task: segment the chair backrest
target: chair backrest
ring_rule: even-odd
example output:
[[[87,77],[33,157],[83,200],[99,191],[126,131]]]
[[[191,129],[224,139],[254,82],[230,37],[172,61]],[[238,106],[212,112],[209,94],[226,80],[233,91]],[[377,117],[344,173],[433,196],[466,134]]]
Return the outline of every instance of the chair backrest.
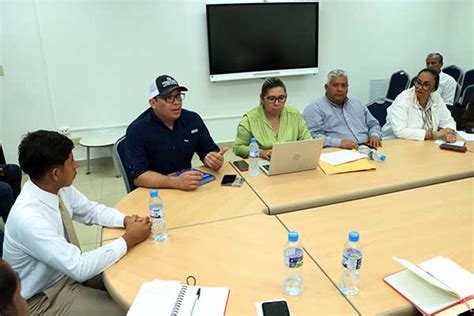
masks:
[[[389,84],[389,87],[387,93],[386,98],[392,101],[403,91],[407,88],[410,82],[410,80],[409,76],[405,71],[401,70],[392,74]]]
[[[127,193],[128,193],[135,189],[136,187],[133,183],[128,174],[124,165],[125,157],[124,153],[124,149],[126,137],[122,135],[122,137],[118,139],[114,145],[113,151],[114,157],[125,185]]]
[[[456,83],[456,89],[455,93],[454,104],[458,103],[460,101],[461,93],[461,85],[458,83]]]
[[[453,104],[455,105],[447,105],[448,110],[451,112],[451,115],[454,120],[456,124],[456,130],[460,130],[461,129],[462,121],[462,117],[465,111],[465,107],[458,103]]]
[[[452,65],[445,67],[441,70],[445,73],[449,75],[455,79],[457,81],[455,82],[461,83],[463,72],[461,68],[455,65]]]
[[[462,97],[461,104],[463,108],[466,108],[470,100],[474,95],[474,84],[471,84],[465,88]]]
[[[381,127],[386,123],[387,110],[388,108],[392,103],[391,101],[385,100],[383,101],[374,101],[370,103],[367,105],[368,109],[372,115],[373,116],[378,120]]]
[[[0,145],[0,164],[6,164],[6,160],[4,154],[1,142]]]
[[[3,247],[4,235],[4,231],[3,233],[2,229],[0,229],[0,257],[3,257]]]
[[[469,69],[471,70],[466,71],[463,77],[462,83],[461,86],[461,90],[460,95],[463,96],[464,94],[465,89],[469,86],[474,84],[474,69]]]

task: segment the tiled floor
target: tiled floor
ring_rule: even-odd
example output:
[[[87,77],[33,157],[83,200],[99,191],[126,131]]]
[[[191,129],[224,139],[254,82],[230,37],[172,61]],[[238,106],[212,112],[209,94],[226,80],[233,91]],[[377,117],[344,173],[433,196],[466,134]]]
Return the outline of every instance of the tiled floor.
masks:
[[[86,165],[85,161],[80,163],[74,185],[76,188],[91,200],[112,207],[121,199],[126,195],[126,192],[122,177],[121,179],[116,177],[111,158],[91,159],[91,172],[88,176],[86,173]],[[101,229],[96,225],[88,226],[74,222],[77,234],[83,251],[89,251],[95,249],[100,241]]]

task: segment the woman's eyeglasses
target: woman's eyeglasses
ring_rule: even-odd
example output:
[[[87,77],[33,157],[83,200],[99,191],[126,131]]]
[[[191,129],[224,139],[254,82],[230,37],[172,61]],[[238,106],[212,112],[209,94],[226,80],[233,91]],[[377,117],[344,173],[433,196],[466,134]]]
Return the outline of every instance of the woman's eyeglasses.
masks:
[[[422,89],[426,91],[428,91],[432,88],[432,84],[428,82],[423,82],[418,78],[417,78],[414,83],[415,86],[420,87],[420,85]]]
[[[264,98],[268,101],[266,102],[274,103],[278,100],[280,102],[285,102],[287,97],[286,95],[282,95],[278,96],[268,96]]]

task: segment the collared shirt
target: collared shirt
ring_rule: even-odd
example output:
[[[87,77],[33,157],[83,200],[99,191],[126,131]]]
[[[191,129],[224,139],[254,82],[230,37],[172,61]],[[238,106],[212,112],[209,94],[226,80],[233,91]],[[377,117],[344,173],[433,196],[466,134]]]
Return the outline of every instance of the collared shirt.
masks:
[[[245,114],[237,129],[237,134],[233,149],[234,153],[239,156],[244,158],[248,158],[248,149],[251,137],[255,137],[260,149],[270,150],[274,143],[310,139],[312,138],[307,128],[304,120],[301,114],[296,108],[289,106],[284,106],[280,116],[280,124],[278,134],[274,131],[269,120],[266,116],[263,107],[259,105]]]
[[[52,194],[41,189],[30,181],[26,182],[12,209],[5,227],[4,257],[18,274],[22,285],[21,294],[24,299],[28,299],[53,285],[66,275],[79,282],[83,282],[104,271],[123,256],[127,251],[126,241],[121,237],[104,246],[82,254],[80,249],[66,240],[65,234],[59,208],[59,200],[58,195]],[[62,199],[73,220],[89,225],[95,224],[113,227],[123,227],[124,215],[117,210],[90,201],[72,186],[60,189],[59,195]]]
[[[441,96],[445,104],[453,105],[456,92],[457,84],[456,80],[452,77],[444,72],[440,72],[439,75],[439,86],[437,90],[437,91]]]
[[[339,147],[342,140],[346,139],[351,140],[357,143],[363,143],[371,136],[376,136],[380,138],[381,132],[378,120],[373,117],[366,106],[362,105],[360,101],[347,97],[342,106],[337,105],[328,99],[326,95],[309,104],[304,110],[303,115],[309,130],[314,138],[325,138],[324,147]]]
[[[147,171],[154,171],[159,173],[165,175],[191,167],[192,156],[197,153],[202,161],[209,152],[219,151],[201,117],[196,113],[182,109],[181,116],[174,122],[174,126],[172,130],[163,124],[161,120],[157,117],[152,108],[149,108],[138,117],[127,129],[125,147],[125,165],[133,181],[142,174]]]
[[[426,132],[424,116],[425,114],[421,108],[416,97],[415,88],[413,87],[404,91],[398,95],[392,104],[387,110],[387,120],[382,130],[383,139],[389,139],[398,138],[418,140],[424,140]],[[432,129],[436,131],[441,128],[447,128],[456,129],[456,124],[439,93],[435,91],[429,97],[426,109],[431,108],[431,119]]]

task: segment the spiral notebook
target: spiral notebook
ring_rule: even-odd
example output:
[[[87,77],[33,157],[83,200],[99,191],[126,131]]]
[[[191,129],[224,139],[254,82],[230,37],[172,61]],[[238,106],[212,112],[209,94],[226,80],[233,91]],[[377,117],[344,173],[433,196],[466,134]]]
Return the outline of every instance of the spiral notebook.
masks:
[[[127,314],[129,316],[154,316],[158,315],[175,316],[224,316],[229,295],[229,288],[207,287],[184,285],[177,281],[171,281],[155,280],[143,283],[134,301]]]

